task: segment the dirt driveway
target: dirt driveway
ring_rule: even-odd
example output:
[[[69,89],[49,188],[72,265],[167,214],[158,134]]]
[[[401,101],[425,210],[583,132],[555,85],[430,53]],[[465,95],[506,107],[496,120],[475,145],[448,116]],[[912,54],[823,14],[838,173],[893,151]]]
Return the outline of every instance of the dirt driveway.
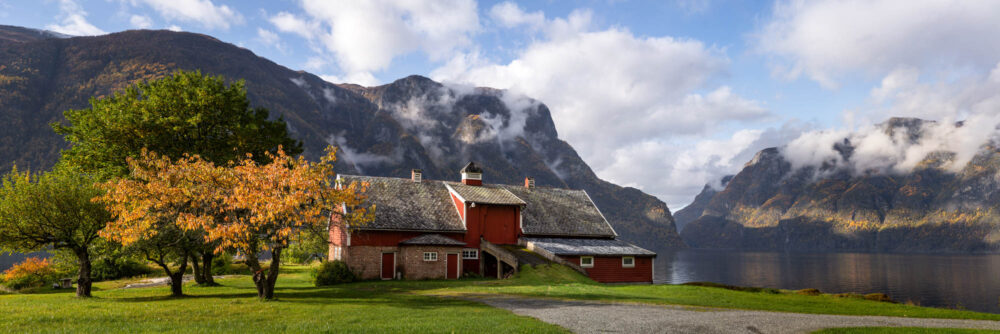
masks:
[[[1000,321],[932,319],[873,316],[849,316],[804,314],[777,312],[652,305],[624,303],[610,303],[498,296],[476,296],[465,298],[558,325],[577,333],[808,333],[822,328],[839,327],[936,327],[990,329],[1000,330]]]

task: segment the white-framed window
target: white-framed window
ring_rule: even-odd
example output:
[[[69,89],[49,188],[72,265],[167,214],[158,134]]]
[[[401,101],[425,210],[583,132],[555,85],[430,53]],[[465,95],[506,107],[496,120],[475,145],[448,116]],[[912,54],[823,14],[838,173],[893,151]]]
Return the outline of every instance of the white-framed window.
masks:
[[[622,267],[625,268],[631,268],[635,267],[635,261],[634,257],[630,256],[625,256],[623,257],[622,258]]]
[[[342,251],[341,247],[337,246],[338,247],[334,247],[334,259],[337,260],[341,260],[342,258]]]
[[[438,253],[436,252],[424,252],[423,255],[423,261],[437,261],[438,259]]]
[[[580,259],[580,266],[584,268],[590,268],[594,267],[594,257],[592,256],[581,256]]]
[[[479,253],[477,249],[466,249],[462,250],[462,258],[465,259],[474,260],[479,258]]]

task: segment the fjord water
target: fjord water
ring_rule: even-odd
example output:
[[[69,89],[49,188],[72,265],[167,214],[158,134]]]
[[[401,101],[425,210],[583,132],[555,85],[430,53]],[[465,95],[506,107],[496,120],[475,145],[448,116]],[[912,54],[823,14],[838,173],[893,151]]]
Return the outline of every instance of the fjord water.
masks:
[[[816,288],[826,293],[856,292],[861,293],[883,292],[900,302],[911,301],[923,306],[969,309],[1000,314],[1000,254],[949,255],[929,254],[844,253],[795,253],[686,249],[673,251],[660,251],[655,262],[655,279],[657,283],[713,282],[732,285],[787,289],[795,290],[809,288]]]

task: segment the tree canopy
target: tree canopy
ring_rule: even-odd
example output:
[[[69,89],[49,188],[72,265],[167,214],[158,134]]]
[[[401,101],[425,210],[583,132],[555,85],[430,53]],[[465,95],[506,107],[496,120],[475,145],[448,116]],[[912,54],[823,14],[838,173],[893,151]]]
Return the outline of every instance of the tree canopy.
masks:
[[[372,219],[371,211],[361,206],[364,200],[362,184],[339,185],[333,184],[335,151],[332,147],[319,163],[308,162],[304,157],[293,158],[279,148],[275,154],[267,153],[269,163],[258,163],[251,155],[232,166],[218,166],[197,156],[188,156],[175,160],[147,151],[135,159],[129,158],[131,177],[113,179],[101,185],[107,192],[103,199],[116,217],[101,234],[127,245],[150,245],[151,240],[168,237],[183,245],[187,233],[201,233],[206,241],[217,243],[217,251],[228,249],[236,250],[245,256],[261,298],[272,299],[279,270],[281,255],[297,232],[325,229],[332,214],[348,224],[362,224]],[[271,251],[272,259],[269,268],[264,269],[258,259],[262,251]],[[340,207],[352,208],[346,212],[332,209]],[[166,265],[151,257],[156,262],[170,272]]]
[[[91,251],[99,237],[98,233],[110,219],[110,215],[102,203],[93,202],[92,199],[101,195],[101,191],[95,187],[93,179],[74,168],[62,166],[51,172],[40,174],[13,170],[0,180],[0,250],[26,252],[37,251],[49,248],[70,250],[77,256],[80,266],[77,295],[83,297],[89,297],[91,290],[90,263]]]
[[[203,76],[199,71],[191,72],[180,71],[162,79],[135,84],[108,97],[90,99],[90,108],[65,111],[69,125],[53,124],[54,129],[72,143],[72,147],[63,153],[62,161],[78,166],[102,179],[128,174],[127,157],[137,158],[144,148],[178,160],[186,154],[196,155],[219,166],[242,159],[247,154],[266,160],[266,152],[274,153],[280,145],[292,156],[302,152],[301,143],[288,136],[286,124],[281,120],[268,120],[269,112],[262,108],[251,108],[242,79],[227,85],[222,77]]]

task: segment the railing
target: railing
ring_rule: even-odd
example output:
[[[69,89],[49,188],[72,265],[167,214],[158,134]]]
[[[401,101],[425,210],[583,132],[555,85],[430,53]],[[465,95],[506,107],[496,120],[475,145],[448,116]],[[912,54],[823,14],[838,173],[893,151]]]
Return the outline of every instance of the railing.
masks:
[[[481,238],[480,247],[482,251],[487,252],[496,257],[499,262],[505,263],[511,266],[516,274],[518,270],[518,261],[515,255],[505,249],[485,240]],[[501,266],[498,265],[498,279],[502,273]]]

